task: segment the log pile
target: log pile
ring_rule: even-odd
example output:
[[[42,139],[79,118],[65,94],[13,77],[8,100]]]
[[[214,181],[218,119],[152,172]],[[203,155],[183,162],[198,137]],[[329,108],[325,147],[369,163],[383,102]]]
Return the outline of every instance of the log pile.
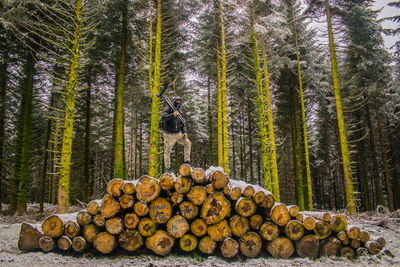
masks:
[[[259,187],[230,179],[221,169],[211,168],[206,171],[183,164],[180,168],[178,177],[168,173],[162,174],[158,180],[147,175],[133,181],[114,179],[108,182],[107,191],[102,200],[95,200],[88,203],[86,208],[72,218],[66,219],[58,215],[52,215],[45,219],[40,229],[27,223],[22,224],[18,245],[20,250],[25,252],[40,249],[45,252],[60,250],[80,252],[93,248],[103,254],[107,254],[119,247],[128,252],[133,252],[143,247],[162,257],[168,254],[174,249],[189,252],[196,250],[204,254],[217,254],[229,259],[239,255],[251,258],[260,255],[271,255],[275,258],[289,258],[293,256],[315,258],[322,256],[346,256],[351,258],[365,254],[378,254],[386,244],[384,237],[372,240],[367,232],[355,226],[348,226],[345,215],[333,215],[322,212],[300,212],[296,205],[288,206],[282,203],[276,203],[272,193]]]

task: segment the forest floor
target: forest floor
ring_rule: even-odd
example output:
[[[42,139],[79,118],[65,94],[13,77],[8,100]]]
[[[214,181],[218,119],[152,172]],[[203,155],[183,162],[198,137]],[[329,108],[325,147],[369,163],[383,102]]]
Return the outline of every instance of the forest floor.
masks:
[[[293,258],[285,260],[281,259],[275,259],[266,255],[252,259],[238,258],[230,262],[219,256],[214,256],[204,257],[197,253],[183,254],[179,254],[173,253],[166,257],[157,257],[145,251],[139,255],[128,255],[124,252],[119,250],[114,251],[111,255],[101,255],[92,251],[83,254],[69,253],[49,253],[37,252],[23,253],[18,250],[17,245],[21,223],[25,221],[34,224],[40,224],[48,215],[56,213],[56,206],[52,205],[45,205],[45,212],[42,214],[38,213],[39,208],[38,204],[30,204],[28,210],[28,214],[24,216],[8,216],[4,215],[0,216],[0,266],[53,266],[63,264],[70,266],[124,266],[128,265],[137,266],[231,266],[241,266],[245,265],[252,266],[340,266],[400,266],[400,210],[393,214],[369,212],[361,213],[356,216],[351,216],[347,215],[348,224],[358,226],[362,229],[368,231],[372,237],[376,237],[383,236],[387,242],[386,248],[394,255],[386,255],[364,256],[357,259],[350,260],[343,257],[324,257],[314,260],[299,258]],[[74,206],[69,208],[72,213],[78,211],[83,208]],[[3,210],[8,206],[3,205]]]

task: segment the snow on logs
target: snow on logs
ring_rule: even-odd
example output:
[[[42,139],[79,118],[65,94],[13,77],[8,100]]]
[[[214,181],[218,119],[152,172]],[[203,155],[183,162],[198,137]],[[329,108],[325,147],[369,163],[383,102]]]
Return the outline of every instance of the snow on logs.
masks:
[[[378,254],[386,244],[384,237],[372,241],[369,233],[355,226],[348,226],[345,215],[332,215],[327,212],[301,212],[296,205],[288,206],[282,203],[277,203],[272,193],[258,186],[248,184],[242,181],[230,180],[221,168],[211,168],[206,171],[183,164],[180,168],[178,177],[170,173],[162,174],[159,179],[145,175],[134,181],[125,181],[115,178],[109,182],[103,199],[90,201],[85,209],[75,214],[63,215],[52,215],[46,218],[40,228],[27,223],[22,224],[18,245],[19,249],[24,252],[40,249],[45,252],[54,251],[74,251],[80,253],[92,248],[105,255],[120,247],[125,251],[138,253],[143,246],[157,255],[165,256],[175,249],[187,252],[197,250],[206,255],[217,254],[227,258],[234,258],[241,255],[249,258],[268,255],[277,258],[289,258],[293,256],[315,258],[322,256],[341,256],[352,257],[367,254]]]

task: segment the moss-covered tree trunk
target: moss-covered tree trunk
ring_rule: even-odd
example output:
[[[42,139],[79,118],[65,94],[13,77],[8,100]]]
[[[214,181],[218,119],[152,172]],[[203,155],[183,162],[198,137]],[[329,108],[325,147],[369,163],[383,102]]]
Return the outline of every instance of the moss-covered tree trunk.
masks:
[[[9,57],[7,52],[3,54],[3,55],[0,67],[0,213],[2,210],[2,188],[4,177],[4,154],[5,128],[5,123],[6,99],[6,86],[8,74],[7,70],[8,62]]]
[[[300,149],[299,134],[299,129],[297,111],[297,107],[296,109],[298,103],[294,83],[290,82],[289,85],[290,86],[291,102],[292,109],[291,114],[292,141],[294,172],[295,177],[294,178],[297,204],[301,211],[305,209],[304,201],[303,182],[301,163]]]
[[[268,128],[268,133],[270,149],[271,159],[272,188],[272,192],[274,195],[277,202],[280,202],[279,182],[278,171],[277,157],[274,131],[272,111],[271,102],[270,92],[269,79],[267,59],[266,49],[264,43],[262,43],[263,48],[262,50],[264,69],[264,81],[265,87],[264,92],[266,103],[267,108]]]
[[[258,41],[257,34],[255,28],[255,20],[254,9],[252,5],[250,7],[250,12],[251,32],[253,48],[253,57],[256,88],[257,90],[257,104],[259,115],[259,129],[261,148],[262,171],[264,183],[264,185],[267,190],[272,191],[270,165],[269,145],[268,142],[267,127],[265,106],[265,102],[262,82],[261,79],[260,62],[259,58]]]
[[[306,172],[306,196],[305,200],[307,209],[311,211],[313,210],[312,187],[311,174],[309,156],[308,144],[307,129],[305,111],[304,98],[302,78],[300,60],[297,31],[296,22],[295,11],[293,5],[293,0],[290,0],[291,11],[292,15],[293,33],[295,41],[296,48],[297,62],[298,75],[299,85],[300,103],[301,107],[302,125],[303,131],[304,153]]]
[[[75,102],[78,78],[78,74],[80,51],[80,44],[82,25],[82,0],[75,0],[74,28],[71,42],[72,44],[70,51],[70,64],[68,72],[67,87],[66,85],[65,105],[64,130],[62,140],[61,158],[60,159],[61,164],[60,177],[58,189],[58,213],[65,213],[68,211],[69,199],[69,187],[70,177],[72,144]]]
[[[223,148],[224,150],[223,143],[223,125],[222,114],[223,116],[222,107],[222,96],[221,77],[221,73],[220,52],[220,48],[218,38],[217,36],[216,43],[216,49],[217,53],[216,53],[217,75],[217,90],[218,106],[217,123],[217,127],[218,149],[218,166],[223,166],[223,154],[224,156]]]
[[[331,62],[331,67],[334,89],[337,116],[339,132],[344,175],[347,209],[351,214],[356,214],[356,209],[355,200],[353,186],[353,182],[351,166],[346,134],[342,105],[342,102],[340,92],[338,70],[335,48],[332,26],[329,3],[329,0],[325,0],[326,10],[327,24],[329,37],[329,41]]]
[[[154,75],[153,84],[151,92],[152,101],[151,108],[150,134],[150,138],[149,165],[149,175],[153,177],[158,176],[159,168],[158,156],[159,150],[159,111],[159,99],[156,95],[159,93],[160,79],[161,50],[161,26],[162,14],[161,10],[162,6],[161,4],[161,0],[158,0],[157,9],[157,16],[156,37],[155,54],[154,63],[155,61],[154,70]]]
[[[374,105],[377,123],[378,132],[380,148],[381,148],[382,155],[384,166],[384,170],[386,187],[389,210],[392,212],[394,210],[393,197],[391,178],[391,176],[389,170],[388,158],[387,153],[387,149],[385,140],[385,136],[383,132],[384,130],[382,125],[378,107],[377,104],[376,99],[374,99]]]
[[[221,78],[222,106],[222,110],[223,142],[223,167],[225,172],[229,175],[229,170],[228,149],[228,130],[227,99],[227,95],[226,72],[226,56],[225,37],[225,33],[223,13],[223,5],[222,0],[220,0],[220,17],[221,39]]]
[[[35,60],[33,55],[28,52],[29,54],[27,59],[25,72],[26,76],[25,80],[23,84],[23,97],[24,101],[21,101],[25,104],[21,108],[22,121],[23,121],[21,130],[22,134],[21,145],[21,150],[17,152],[19,152],[20,162],[19,172],[17,174],[18,187],[17,190],[17,197],[16,214],[21,215],[26,213],[27,204],[28,184],[30,176],[30,172],[29,168],[30,162],[31,133],[31,122],[33,90],[33,81]]]
[[[116,178],[125,179],[126,177],[125,147],[124,146],[125,142],[124,133],[124,116],[123,112],[124,102],[125,75],[126,55],[127,33],[127,17],[128,1],[124,0],[123,2],[121,31],[120,34],[120,53],[118,75],[116,88],[115,103],[114,127],[115,129],[114,152],[114,158],[115,162],[114,173],[113,177]]]

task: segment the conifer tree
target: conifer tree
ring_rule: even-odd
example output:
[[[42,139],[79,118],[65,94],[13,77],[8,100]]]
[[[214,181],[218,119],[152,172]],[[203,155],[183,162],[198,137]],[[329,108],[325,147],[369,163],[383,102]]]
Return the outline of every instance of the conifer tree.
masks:
[[[151,92],[152,103],[151,106],[150,136],[149,165],[149,176],[153,177],[157,175],[159,171],[159,159],[158,155],[159,151],[159,123],[158,125],[159,117],[159,100],[157,96],[159,92],[160,82],[160,76],[161,54],[161,33],[162,27],[161,23],[162,19],[162,7],[161,0],[158,0],[157,9],[157,16],[156,37],[154,65],[154,72],[153,84]]]

